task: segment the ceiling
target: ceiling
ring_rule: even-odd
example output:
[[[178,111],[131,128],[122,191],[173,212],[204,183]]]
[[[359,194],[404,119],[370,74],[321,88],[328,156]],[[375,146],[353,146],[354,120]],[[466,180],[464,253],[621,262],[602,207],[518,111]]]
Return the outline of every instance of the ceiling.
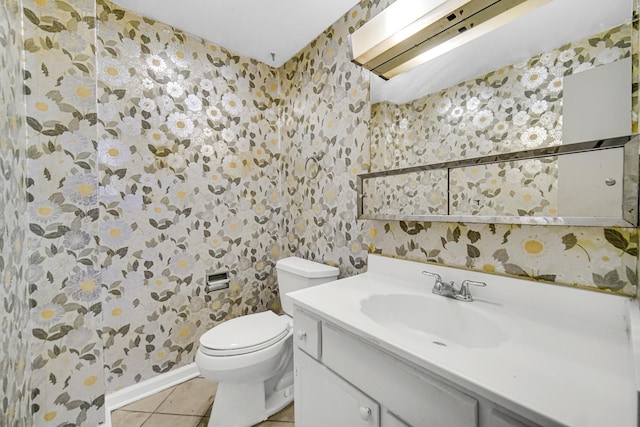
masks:
[[[113,0],[116,4],[145,16],[167,24],[205,39],[237,53],[277,67],[281,66],[359,2],[355,0],[324,0],[320,1],[298,0],[181,0]],[[275,52],[275,61],[270,53]]]

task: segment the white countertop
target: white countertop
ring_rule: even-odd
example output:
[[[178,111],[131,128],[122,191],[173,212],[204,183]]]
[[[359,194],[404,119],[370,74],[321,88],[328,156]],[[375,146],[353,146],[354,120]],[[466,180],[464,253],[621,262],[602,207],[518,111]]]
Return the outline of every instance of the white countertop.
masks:
[[[581,427],[637,427],[637,396],[631,344],[626,330],[629,299],[438,266],[371,256],[367,273],[288,294],[296,305],[314,313],[410,362],[433,372],[543,425],[563,425]],[[360,304],[372,295],[391,295],[406,294],[421,298],[433,298],[457,310],[476,310],[498,324],[508,338],[496,345],[485,347],[466,347],[450,341],[445,347],[432,343],[439,337],[427,333],[378,323],[362,312]],[[440,273],[445,281],[465,279],[485,281],[487,288],[471,289],[475,302],[463,302],[431,294],[432,280],[419,275],[419,269]]]

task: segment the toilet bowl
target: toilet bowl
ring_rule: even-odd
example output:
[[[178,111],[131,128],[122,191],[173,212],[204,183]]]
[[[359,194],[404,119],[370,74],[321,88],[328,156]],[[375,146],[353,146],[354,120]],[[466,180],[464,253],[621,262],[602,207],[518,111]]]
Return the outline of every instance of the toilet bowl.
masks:
[[[248,427],[260,422],[287,406],[293,399],[293,372],[292,305],[285,293],[334,280],[338,274],[337,268],[291,256],[279,261],[276,265],[280,295],[285,314],[278,315],[270,311],[252,314],[232,319],[214,327],[202,335],[196,357],[196,363],[202,376],[209,380],[219,382],[208,427]]]

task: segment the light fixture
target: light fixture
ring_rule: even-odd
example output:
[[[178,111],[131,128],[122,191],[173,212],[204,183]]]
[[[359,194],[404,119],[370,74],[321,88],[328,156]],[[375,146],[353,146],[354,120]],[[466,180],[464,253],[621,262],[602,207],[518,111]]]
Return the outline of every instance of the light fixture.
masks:
[[[552,0],[398,0],[353,33],[350,38],[353,61],[385,79],[389,79],[407,70],[448,52],[522,16]]]

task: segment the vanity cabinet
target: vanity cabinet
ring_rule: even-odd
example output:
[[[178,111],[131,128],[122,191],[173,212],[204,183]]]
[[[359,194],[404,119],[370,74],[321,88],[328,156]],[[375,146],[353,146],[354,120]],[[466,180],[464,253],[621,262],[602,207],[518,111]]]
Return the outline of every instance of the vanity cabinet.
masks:
[[[298,348],[294,352],[297,374],[295,378],[296,408],[296,425],[311,427],[342,426],[363,427],[380,427],[380,408],[378,403],[302,351]]]
[[[540,426],[474,393],[463,389],[436,375],[403,360],[333,324],[296,307],[294,318],[294,340],[295,410],[296,424],[302,427],[342,426],[347,427],[421,427],[425,426],[450,427],[531,427]]]

